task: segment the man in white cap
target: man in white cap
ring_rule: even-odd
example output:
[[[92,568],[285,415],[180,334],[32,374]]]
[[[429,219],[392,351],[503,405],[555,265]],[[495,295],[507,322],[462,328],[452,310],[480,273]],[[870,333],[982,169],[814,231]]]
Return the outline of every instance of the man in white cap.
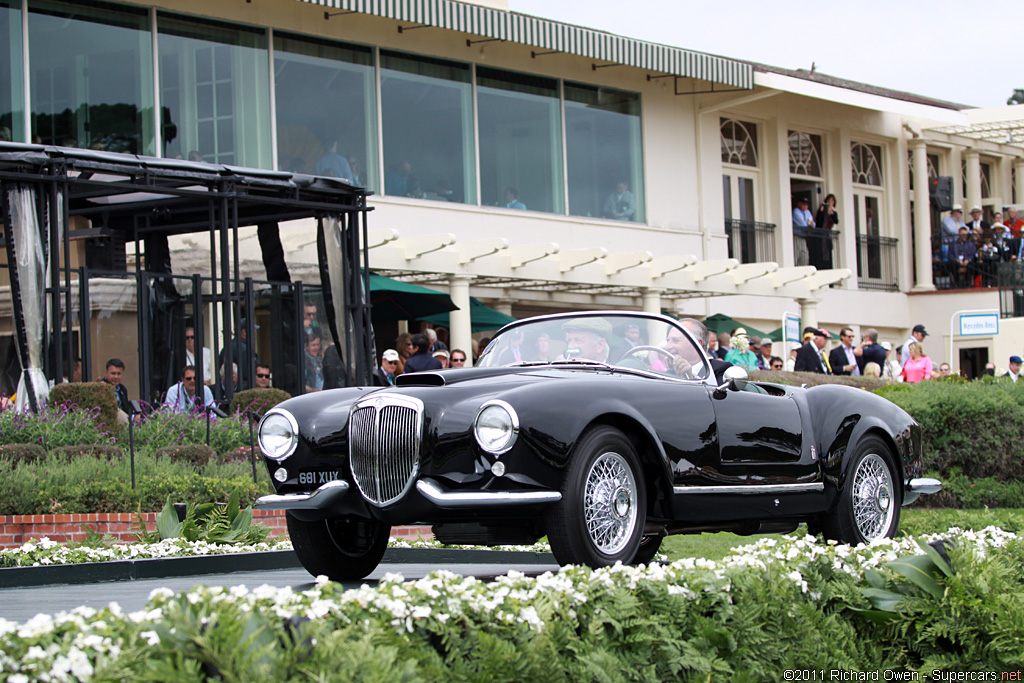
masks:
[[[771,370],[772,348],[773,342],[771,338],[766,337],[761,340],[759,352],[757,354],[757,359],[758,369],[763,370]]]
[[[386,349],[382,355],[382,361],[380,366],[374,376],[374,384],[378,386],[393,386],[395,383],[395,371],[397,370],[399,359],[399,355],[397,351],[393,349]]]
[[[793,372],[795,368],[796,357],[798,352],[802,346],[800,342],[788,342],[789,356],[785,362],[785,370],[789,372]]]
[[[950,243],[957,239],[960,228],[966,226],[962,219],[963,213],[961,204],[955,204],[952,209],[949,216],[943,219],[942,224],[942,228],[943,242]]]
[[[973,206],[970,211],[971,219],[972,219],[967,225],[972,234],[976,234],[980,237],[982,233],[989,231],[991,227],[990,224],[982,219],[982,210],[980,206]]]

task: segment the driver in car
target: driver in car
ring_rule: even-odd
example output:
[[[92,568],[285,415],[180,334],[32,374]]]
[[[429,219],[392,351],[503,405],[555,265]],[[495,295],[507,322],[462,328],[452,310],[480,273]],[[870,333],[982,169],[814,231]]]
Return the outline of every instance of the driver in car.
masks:
[[[597,317],[573,319],[563,323],[562,328],[565,333],[566,348],[564,354],[566,359],[583,359],[606,363],[609,355],[609,346],[608,341],[612,334],[612,325],[606,320]]]
[[[682,378],[692,379],[696,377],[694,366],[702,366],[698,351],[686,337],[682,331],[674,327],[670,327],[661,348],[671,354],[671,363],[669,364],[668,357],[657,353],[651,360],[651,369],[658,372],[670,373]]]

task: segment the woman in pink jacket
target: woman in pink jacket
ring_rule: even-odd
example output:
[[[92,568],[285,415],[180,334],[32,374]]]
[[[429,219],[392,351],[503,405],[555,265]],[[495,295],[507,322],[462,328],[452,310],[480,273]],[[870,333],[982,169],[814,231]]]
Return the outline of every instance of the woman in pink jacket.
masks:
[[[919,343],[915,341],[909,344],[910,357],[901,370],[901,374],[906,382],[918,383],[925,379],[929,379],[933,377],[932,362],[928,357],[923,354],[923,350]]]

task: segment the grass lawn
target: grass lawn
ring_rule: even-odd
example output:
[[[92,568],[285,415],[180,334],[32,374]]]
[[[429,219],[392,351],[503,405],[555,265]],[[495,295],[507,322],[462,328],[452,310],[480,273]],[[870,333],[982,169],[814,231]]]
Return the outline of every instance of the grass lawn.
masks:
[[[912,535],[941,532],[953,526],[976,530],[991,526],[997,526],[1005,530],[1017,533],[1024,531],[1024,509],[1001,508],[997,509],[975,509],[963,510],[916,508],[912,507],[901,510],[900,533]],[[670,536],[662,541],[661,552],[671,561],[688,557],[701,557],[712,560],[721,560],[732,548],[757,542],[764,534],[745,536],[724,532],[716,533],[690,534]],[[807,533],[807,526],[802,525],[793,533],[800,536]]]

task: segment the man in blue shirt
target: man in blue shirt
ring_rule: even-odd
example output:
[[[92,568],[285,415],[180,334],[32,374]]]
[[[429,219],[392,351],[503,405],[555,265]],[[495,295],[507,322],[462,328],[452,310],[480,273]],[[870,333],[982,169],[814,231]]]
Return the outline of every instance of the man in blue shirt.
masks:
[[[201,401],[197,396],[196,369],[194,365],[188,365],[183,370],[180,381],[167,390],[163,405],[170,410],[176,412],[190,412],[198,406],[211,407],[214,403],[214,397],[209,387],[203,384],[203,396]]]
[[[353,174],[348,160],[337,152],[337,140],[331,142],[326,151],[314,164],[312,172],[315,175],[334,177],[348,183],[353,184]]]

